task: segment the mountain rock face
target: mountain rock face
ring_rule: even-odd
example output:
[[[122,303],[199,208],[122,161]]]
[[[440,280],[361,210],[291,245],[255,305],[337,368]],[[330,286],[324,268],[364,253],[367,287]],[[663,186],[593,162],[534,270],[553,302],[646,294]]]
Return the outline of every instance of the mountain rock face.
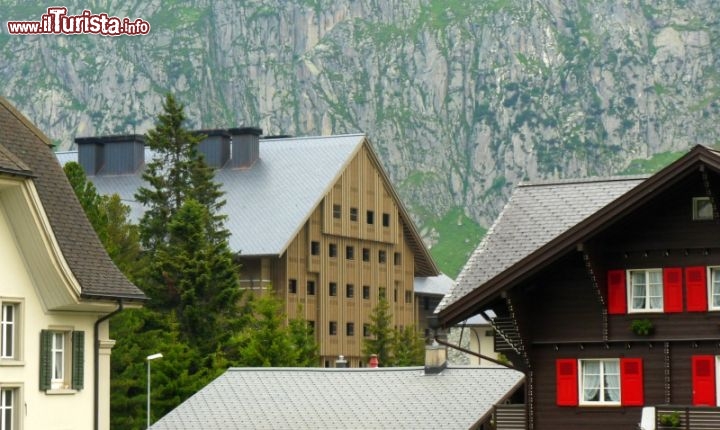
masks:
[[[475,222],[488,226],[502,207],[513,185],[522,180],[612,174],[623,169],[633,158],[645,158],[658,152],[683,150],[695,144],[716,144],[720,133],[720,7],[712,0],[562,0],[283,0],[99,1],[64,3],[72,15],[83,11],[147,20],[153,27],[146,36],[50,35],[20,36],[0,32],[0,91],[64,149],[71,145],[75,136],[143,132],[152,127],[165,93],[171,91],[185,104],[191,127],[202,128],[257,125],[267,134],[300,135],[367,132],[406,203],[422,225],[458,207]],[[1,0],[2,20],[39,20],[45,7]]]

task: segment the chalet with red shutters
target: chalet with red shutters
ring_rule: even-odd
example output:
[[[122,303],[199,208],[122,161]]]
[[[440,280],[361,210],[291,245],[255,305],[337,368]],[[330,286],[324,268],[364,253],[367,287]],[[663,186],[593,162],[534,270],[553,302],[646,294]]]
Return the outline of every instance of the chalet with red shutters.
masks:
[[[720,218],[717,211],[720,198],[720,151],[697,145],[689,153],[653,176],[572,180],[520,185],[435,312],[441,326],[447,327],[479,313],[492,322],[496,332],[495,349],[505,354],[516,368],[526,374],[525,419],[520,426],[496,417],[497,429],[619,428],[669,428],[720,429]]]

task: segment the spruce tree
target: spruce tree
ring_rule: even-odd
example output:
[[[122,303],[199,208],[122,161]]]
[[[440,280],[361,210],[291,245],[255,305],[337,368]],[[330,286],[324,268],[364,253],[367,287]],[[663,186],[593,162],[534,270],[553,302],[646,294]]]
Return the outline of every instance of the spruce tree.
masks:
[[[408,326],[401,329],[395,329],[393,332],[391,366],[419,366],[424,364],[425,344],[424,340],[413,326]]]
[[[371,322],[369,329],[371,337],[367,338],[363,340],[363,354],[367,357],[373,354],[377,354],[380,367],[391,366],[392,350],[392,316],[389,310],[389,305],[385,297],[381,296],[377,305],[373,310],[370,316]]]

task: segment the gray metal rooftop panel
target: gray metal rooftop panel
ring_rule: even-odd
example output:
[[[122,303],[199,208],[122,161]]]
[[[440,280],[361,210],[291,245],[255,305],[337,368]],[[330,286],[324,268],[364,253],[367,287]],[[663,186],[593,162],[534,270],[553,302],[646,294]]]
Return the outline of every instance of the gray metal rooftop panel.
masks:
[[[414,291],[416,294],[420,294],[444,296],[449,291],[452,286],[454,281],[448,276],[442,273],[440,275],[429,277],[414,277]]]
[[[226,204],[222,211],[227,215],[226,228],[234,233],[229,238],[231,249],[244,255],[278,255],[283,251],[288,242],[324,196],[347,163],[360,147],[366,137],[361,134],[321,137],[300,137],[265,140],[260,140],[260,159],[249,169],[217,169],[215,180],[221,184]],[[89,177],[101,194],[118,193],[124,202],[130,206],[132,219],[138,221],[145,209],[134,198],[137,188],[145,185],[140,172],[134,175],[99,175]],[[77,160],[77,152],[70,151],[56,154],[62,164]],[[153,156],[146,147],[145,161],[150,161]]]
[[[450,291],[442,300],[434,312],[438,312],[511,267],[600,209],[641,183],[646,177],[631,176],[596,179],[555,181],[542,183],[520,185],[514,191],[510,199],[497,219],[468,261]]]
[[[472,367],[447,369],[437,375],[425,376],[422,367],[408,368],[350,369],[294,368],[232,368],[154,424],[152,430],[209,428],[218,429],[406,429],[468,429],[522,382],[523,373],[500,367],[486,368]]]

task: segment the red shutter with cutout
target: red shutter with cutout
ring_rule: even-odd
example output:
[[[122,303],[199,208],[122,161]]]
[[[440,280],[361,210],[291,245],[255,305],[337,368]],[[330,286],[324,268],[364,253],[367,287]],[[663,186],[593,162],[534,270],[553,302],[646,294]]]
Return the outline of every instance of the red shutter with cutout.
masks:
[[[692,357],[692,382],[693,392],[692,401],[694,406],[716,406],[715,387],[715,357],[711,355],[698,355]]]
[[[621,388],[621,404],[624,406],[644,406],[643,368],[642,363],[642,359],[638,358],[622,358],[620,362]]]
[[[682,268],[665,268],[663,271],[663,300],[664,312],[669,313],[677,313],[683,311],[682,273]]]
[[[610,270],[608,273],[607,283],[608,281],[608,314],[625,314],[627,311],[626,278],[624,270]]]
[[[690,312],[702,312],[707,311],[707,296],[706,273],[706,268],[703,266],[697,266],[695,267],[689,267],[685,268],[685,274],[687,302],[687,310]]]
[[[556,398],[558,406],[578,406],[578,382],[577,377],[578,368],[576,359],[556,359]]]

